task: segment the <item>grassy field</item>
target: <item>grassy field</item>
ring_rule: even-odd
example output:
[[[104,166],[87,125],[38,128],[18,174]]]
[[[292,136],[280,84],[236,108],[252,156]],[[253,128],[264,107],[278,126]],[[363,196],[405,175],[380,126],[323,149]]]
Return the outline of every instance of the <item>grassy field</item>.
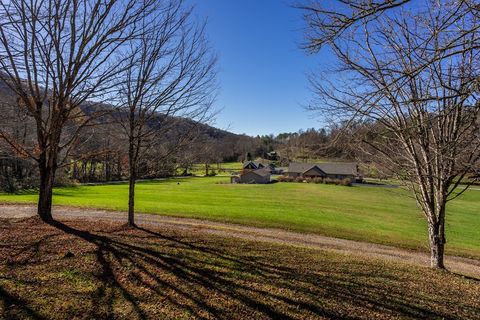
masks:
[[[330,185],[297,183],[279,183],[267,185],[237,185],[227,184],[228,177],[215,177],[213,178],[189,178],[139,183],[137,187],[137,211],[142,212],[183,217],[192,217],[257,226],[282,228],[295,231],[320,234],[330,236],[424,250],[428,248],[426,226],[424,218],[407,192],[398,188],[392,189],[373,187],[346,187]],[[480,258],[480,191],[473,190],[449,204],[446,226],[447,230],[447,253]],[[110,185],[84,186],[54,189],[54,204],[117,210],[125,210],[127,205],[127,184],[114,184]],[[34,203],[38,197],[34,192],[14,195],[0,194],[0,202]]]
[[[478,281],[453,274],[409,265],[315,250],[211,236],[196,232],[162,229],[127,229],[117,224],[74,222],[58,223],[54,226],[41,223],[36,218],[19,221],[0,220],[0,319],[421,319],[480,319],[480,285]]]
[[[218,175],[230,175],[232,171],[234,172],[241,171],[243,167],[243,162],[228,162],[226,163],[214,164],[210,164],[209,172],[214,172]],[[205,164],[194,164],[192,168],[187,173],[197,176],[205,176]],[[180,168],[177,172],[178,175],[182,174],[183,170]]]

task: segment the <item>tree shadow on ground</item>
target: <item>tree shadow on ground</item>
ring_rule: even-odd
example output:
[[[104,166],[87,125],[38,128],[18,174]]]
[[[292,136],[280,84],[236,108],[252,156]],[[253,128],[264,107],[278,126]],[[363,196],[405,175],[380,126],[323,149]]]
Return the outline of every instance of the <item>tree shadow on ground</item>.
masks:
[[[371,270],[363,268],[361,262],[348,268],[322,269],[322,262],[327,266],[328,262],[311,261],[321,265],[304,266],[280,263],[285,257],[279,256],[277,261],[262,257],[262,249],[248,250],[249,242],[238,243],[238,251],[231,247],[236,245],[231,242],[222,245],[221,237],[214,242],[200,238],[197,242],[193,237],[187,238],[177,234],[165,233],[142,227],[134,229],[121,228],[108,232],[92,232],[73,227],[66,223],[55,221],[51,225],[74,238],[69,241],[87,241],[94,249],[88,253],[93,257],[94,268],[85,270],[86,275],[93,277],[98,285],[91,295],[81,298],[89,300],[82,310],[82,318],[127,318],[131,319],[164,318],[230,319],[237,318],[301,319],[306,318],[340,318],[345,319],[374,318],[379,315],[408,318],[432,318],[451,319],[455,318],[445,310],[456,307],[454,301],[440,308],[435,307],[439,303],[430,297],[423,296],[421,304],[415,291],[409,291],[397,286],[401,280],[397,275],[381,272],[372,275]],[[17,299],[0,286],[0,299],[7,309],[13,304],[22,306],[22,312],[30,318],[42,318],[28,303]],[[470,313],[480,314],[480,310],[471,307]],[[271,250],[267,245],[264,250]]]
[[[19,298],[13,295],[12,295],[0,286],[0,300],[5,306],[6,311],[10,306],[20,306],[20,312],[15,318],[29,318],[39,320],[48,319],[41,315],[35,310],[29,306],[27,301]],[[2,316],[5,316],[5,320],[10,318],[13,319],[13,317],[8,317],[5,310],[5,314],[2,314],[0,307],[0,318],[3,319]]]

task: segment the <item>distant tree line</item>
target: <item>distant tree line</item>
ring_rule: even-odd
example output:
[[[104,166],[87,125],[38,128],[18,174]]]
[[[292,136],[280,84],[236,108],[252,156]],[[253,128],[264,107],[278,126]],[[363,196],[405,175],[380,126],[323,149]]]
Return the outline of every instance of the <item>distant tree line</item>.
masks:
[[[137,177],[142,179],[166,177],[179,174],[188,175],[196,164],[205,164],[207,172],[214,164],[229,162],[242,162],[247,160],[247,153],[253,161],[260,158],[275,161],[280,165],[286,165],[291,161],[308,161],[313,159],[330,158],[345,160],[352,160],[358,157],[351,143],[352,137],[347,138],[343,129],[339,126],[328,128],[300,130],[296,132],[257,136],[240,135],[217,129],[205,124],[198,124],[183,118],[177,120],[172,118],[171,123],[175,127],[170,129],[168,136],[160,137],[154,127],[149,124],[150,134],[155,135],[150,147],[137,163]],[[128,150],[126,138],[122,126],[112,118],[112,114],[106,114],[96,120],[96,124],[84,129],[79,132],[76,143],[72,146],[66,165],[60,169],[55,181],[55,185],[66,185],[77,182],[84,183],[116,181],[128,179]],[[2,191],[13,192],[21,189],[38,187],[38,171],[34,162],[24,155],[17,152],[7,143],[0,141],[0,173],[0,187]],[[31,140],[35,135],[34,127],[25,117],[19,116],[14,108],[4,106],[5,124],[18,135],[16,139]],[[11,92],[4,90],[0,93],[4,101],[12,96]],[[111,113],[120,112],[113,106],[104,105],[103,108],[111,108]],[[92,113],[91,106],[83,106],[84,113]],[[183,133],[190,131],[187,139]],[[186,141],[183,143],[178,142],[182,137]],[[275,157],[269,156],[274,151]]]

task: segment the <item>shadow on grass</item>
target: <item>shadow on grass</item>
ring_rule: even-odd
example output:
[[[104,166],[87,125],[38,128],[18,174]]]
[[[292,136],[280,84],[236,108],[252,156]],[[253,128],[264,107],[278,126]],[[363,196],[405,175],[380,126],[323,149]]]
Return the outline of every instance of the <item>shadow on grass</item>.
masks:
[[[5,319],[13,319],[17,318],[26,319],[35,319],[42,320],[47,318],[41,315],[36,311],[29,306],[27,301],[12,295],[0,286],[0,300],[5,306],[5,314],[0,313],[0,319],[2,316],[6,316]],[[20,306],[20,313],[17,313],[15,317],[9,317],[8,310],[12,306]],[[1,313],[1,308],[0,311]]]
[[[0,194],[7,195],[37,195],[39,191],[39,189],[31,188],[33,189],[23,189],[17,190],[13,192],[8,192],[2,191]]]
[[[128,319],[165,318],[165,314],[172,318],[184,317],[202,319],[260,318],[283,319],[314,317],[357,319],[359,314],[351,315],[361,309],[371,312],[371,318],[378,314],[386,314],[398,317],[452,319],[451,315],[431,307],[435,302],[425,297],[422,305],[415,293],[384,285],[399,280],[388,273],[376,274],[357,268],[347,271],[340,269],[327,272],[297,268],[265,259],[255,254],[245,254],[245,247],[237,253],[222,246],[212,246],[207,242],[185,240],[181,237],[168,235],[138,226],[136,230],[120,229],[128,234],[121,237],[115,232],[99,234],[74,228],[61,222],[54,222],[50,224],[68,235],[72,235],[93,245],[94,260],[98,268],[93,274],[99,285],[90,298],[92,306],[83,312],[82,317],[99,319],[119,317],[114,309],[120,305],[127,306]],[[42,319],[26,302],[12,296],[0,286],[0,300],[5,305],[7,319],[9,305],[21,306],[22,313],[31,318]],[[152,315],[152,305],[161,310],[163,314]],[[371,278],[375,281],[364,281]]]
[[[463,274],[455,272],[450,272],[453,274],[458,277],[463,279],[467,279],[478,283],[479,285],[480,283],[480,278],[473,276]],[[451,271],[446,271],[449,272]]]

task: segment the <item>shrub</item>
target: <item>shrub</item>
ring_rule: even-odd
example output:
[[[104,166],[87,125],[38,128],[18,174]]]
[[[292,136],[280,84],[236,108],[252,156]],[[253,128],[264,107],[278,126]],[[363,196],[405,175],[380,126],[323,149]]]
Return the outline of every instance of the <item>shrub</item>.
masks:
[[[325,184],[335,184],[335,179],[329,178],[325,178],[324,181]]]
[[[68,177],[68,176],[66,173],[59,170],[61,172],[58,172],[55,178],[54,185],[56,187],[72,187],[80,185],[78,184],[80,183],[76,180]]]
[[[352,180],[347,178],[343,179],[328,178],[316,177],[315,178],[309,177],[305,177],[305,178],[300,176],[295,178],[290,176],[279,176],[278,178],[278,182],[295,182],[299,183],[303,182],[310,183],[321,184],[319,183],[332,184],[346,186],[352,186]]]
[[[294,181],[300,183],[302,183],[304,180],[304,178],[300,176],[298,177],[296,177]]]
[[[348,178],[343,179],[325,178],[324,181],[325,184],[331,184],[343,186],[352,186],[352,180]]]
[[[278,176],[278,181],[281,182],[291,182],[295,181],[295,178],[294,178],[290,176],[280,176],[279,178]]]
[[[217,174],[215,170],[211,170],[211,172],[210,170],[207,176],[210,177],[216,176]]]
[[[21,189],[20,180],[19,182],[16,178],[9,174],[5,174],[0,176],[0,191],[3,191],[9,193],[14,193]]]
[[[319,177],[315,177],[314,179],[313,177],[313,182],[317,184],[322,183],[324,182],[323,178]]]
[[[33,162],[25,160],[10,158],[4,158],[0,167],[0,192],[14,193],[23,190],[30,189],[38,187],[39,178],[39,174],[38,169]]]

